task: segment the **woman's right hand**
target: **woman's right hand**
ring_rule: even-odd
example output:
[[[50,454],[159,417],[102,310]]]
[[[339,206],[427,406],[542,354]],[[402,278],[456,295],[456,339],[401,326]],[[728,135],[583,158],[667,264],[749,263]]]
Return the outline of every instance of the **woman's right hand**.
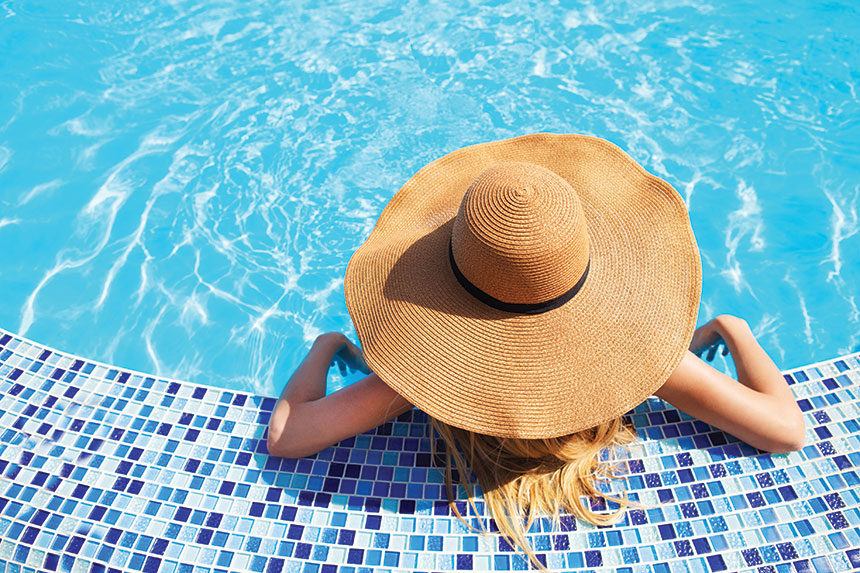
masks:
[[[799,450],[804,446],[806,430],[804,416],[791,389],[782,373],[758,342],[745,319],[730,315],[720,315],[695,330],[690,347],[675,370],[655,394],[684,412],[735,436],[755,447],[769,452],[782,453]],[[707,360],[712,360],[720,344],[727,346],[732,355],[738,378],[734,379],[712,367],[696,355],[708,351]]]
[[[743,320],[732,315],[724,314],[716,317],[696,329],[693,335],[689,350],[696,355],[700,357],[707,350],[706,361],[712,361],[719,347],[723,345],[722,356],[729,354],[729,349],[723,337],[724,327],[726,321],[733,320]]]

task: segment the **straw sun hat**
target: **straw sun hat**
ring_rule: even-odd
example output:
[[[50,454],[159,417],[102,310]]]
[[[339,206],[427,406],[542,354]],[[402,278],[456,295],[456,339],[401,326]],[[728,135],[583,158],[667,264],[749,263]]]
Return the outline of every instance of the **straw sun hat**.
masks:
[[[597,137],[569,134],[535,134],[460,148],[428,164],[406,182],[386,206],[369,238],[352,256],[345,275],[345,298],[368,364],[382,380],[420,409],[450,425],[499,437],[546,438],[576,432],[620,416],[657,391],[680,362],[694,331],[701,291],[701,261],[684,201],[668,183],[650,174],[615,145]]]

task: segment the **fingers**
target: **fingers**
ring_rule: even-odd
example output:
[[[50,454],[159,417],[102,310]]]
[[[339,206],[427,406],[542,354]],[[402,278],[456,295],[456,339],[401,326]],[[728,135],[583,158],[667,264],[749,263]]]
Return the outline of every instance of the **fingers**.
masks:
[[[699,340],[694,339],[690,346],[690,351],[699,357],[715,344],[712,342],[710,343]]]
[[[719,351],[721,351],[721,356],[725,356],[729,354],[729,349],[722,337],[716,329],[715,324],[716,319],[712,319],[695,330],[689,347],[690,351],[697,356],[711,362]]]
[[[703,360],[712,361],[715,357],[717,352],[722,345],[721,355],[725,356],[729,354],[729,347],[721,340],[716,343],[704,348],[693,350],[691,350],[695,355],[701,358],[704,353],[708,351]]]
[[[341,374],[345,376],[353,371],[357,371],[369,375],[372,371],[366,363],[361,352],[356,346],[352,348],[345,348],[335,356],[335,360],[340,370]]]
[[[350,356],[352,366],[365,374],[369,374],[371,371],[365,360],[361,349],[357,345],[352,344],[350,350]]]
[[[719,351],[723,357],[730,354],[730,350],[723,337],[719,328],[718,317],[712,319],[704,324],[695,329],[689,346],[689,350],[698,357],[708,361],[712,361]]]
[[[340,356],[336,356],[334,362],[338,369],[340,375],[345,377],[347,374],[347,367],[344,361]]]
[[[715,345],[710,347],[707,356],[707,361],[712,361],[715,355],[717,349],[717,345]]]

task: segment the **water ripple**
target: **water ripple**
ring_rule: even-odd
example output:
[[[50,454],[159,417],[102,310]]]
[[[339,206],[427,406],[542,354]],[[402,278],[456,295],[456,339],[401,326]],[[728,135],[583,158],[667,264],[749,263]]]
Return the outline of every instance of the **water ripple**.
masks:
[[[345,3],[336,10],[307,2],[181,1],[58,6],[51,14],[25,4],[0,2],[5,81],[0,86],[0,244],[6,246],[0,274],[0,322],[54,346],[133,368],[269,394],[276,393],[317,334],[331,329],[354,335],[343,299],[343,276],[350,254],[365,240],[387,200],[419,168],[443,153],[465,145],[537,131],[578,132],[607,137],[677,189],[687,204],[701,250],[705,277],[700,320],[725,311],[745,316],[783,368],[809,363],[857,348],[860,342],[858,196],[858,99],[851,63],[857,59],[856,10],[849,4],[722,6],[671,0],[621,3],[589,0],[572,9],[541,3],[529,7],[511,2],[435,5],[381,1]]]

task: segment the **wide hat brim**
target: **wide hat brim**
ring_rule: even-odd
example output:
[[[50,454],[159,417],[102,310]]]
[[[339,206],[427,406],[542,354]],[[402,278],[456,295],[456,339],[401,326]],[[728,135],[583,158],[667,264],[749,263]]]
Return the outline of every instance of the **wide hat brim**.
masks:
[[[367,241],[353,254],[346,271],[344,290],[347,305],[369,366],[383,381],[429,415],[459,428],[502,437],[545,438],[573,433],[623,415],[657,390],[681,361],[694,332],[701,292],[701,260],[684,201],[668,183],[650,174],[612,142],[584,135],[541,133],[464,147],[431,162],[410,178],[385,207]],[[590,270],[582,289],[569,301],[558,308],[538,314],[516,314],[496,309],[477,300],[459,284],[450,266],[448,251],[453,223],[464,194],[479,174],[494,164],[507,161],[530,162],[547,168],[567,180],[578,195],[587,221],[591,253]]]

